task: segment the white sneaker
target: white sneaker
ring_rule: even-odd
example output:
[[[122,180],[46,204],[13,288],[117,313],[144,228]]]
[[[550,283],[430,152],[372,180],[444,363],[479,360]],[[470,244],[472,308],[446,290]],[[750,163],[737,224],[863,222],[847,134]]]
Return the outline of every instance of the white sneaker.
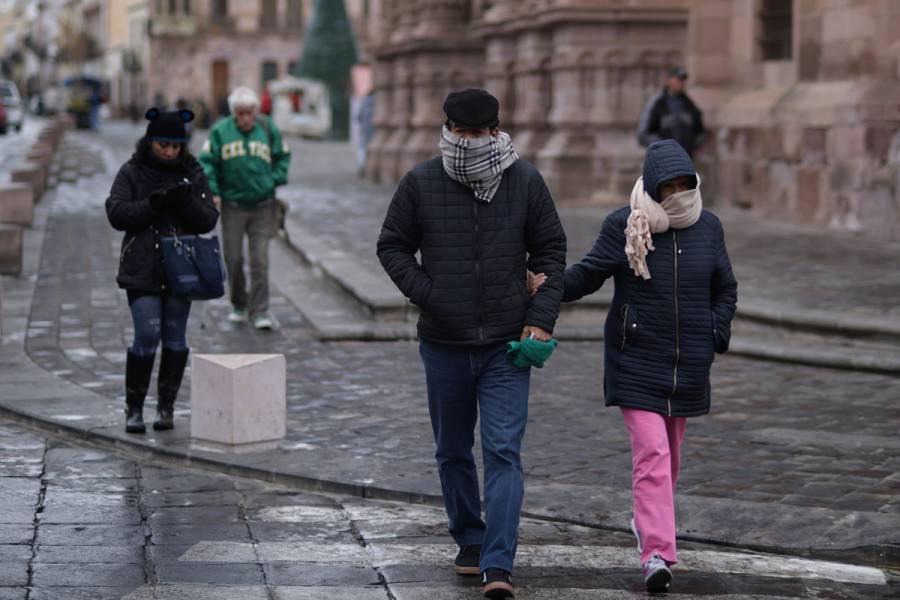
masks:
[[[253,321],[254,327],[258,330],[272,330],[274,325],[272,320],[269,316],[264,314],[260,314],[255,317]]]
[[[243,323],[247,321],[247,315],[246,311],[241,309],[233,308],[228,316],[228,321],[232,323]]]
[[[656,553],[643,566],[643,571],[646,588],[649,593],[662,593],[667,592],[673,578],[672,573],[664,559]]]
[[[630,522],[631,531],[636,539],[638,552],[642,552],[642,543],[640,533],[636,526],[635,518],[632,518]]]

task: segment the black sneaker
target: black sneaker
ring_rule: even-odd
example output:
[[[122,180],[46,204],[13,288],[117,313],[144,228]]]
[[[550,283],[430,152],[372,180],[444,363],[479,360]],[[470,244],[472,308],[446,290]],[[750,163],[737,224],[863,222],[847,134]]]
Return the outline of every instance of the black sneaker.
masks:
[[[480,575],[480,570],[479,564],[482,547],[481,545],[466,545],[461,547],[454,562],[456,573],[460,575]]]
[[[655,553],[648,562],[643,565],[643,570],[646,587],[648,592],[657,594],[667,592],[673,579],[672,573],[664,559]]]
[[[485,570],[482,577],[483,591],[485,598],[495,599],[514,598],[514,588],[512,584],[510,573],[500,569],[492,569]]]

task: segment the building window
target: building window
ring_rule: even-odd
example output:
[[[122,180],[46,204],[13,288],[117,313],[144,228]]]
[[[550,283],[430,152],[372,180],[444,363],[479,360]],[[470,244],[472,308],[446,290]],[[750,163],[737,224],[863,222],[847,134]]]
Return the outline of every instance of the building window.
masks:
[[[174,15],[178,13],[177,4],[178,4],[177,0],[168,0],[168,12],[170,15]]]
[[[297,70],[299,65],[299,61],[292,61],[288,63],[288,74],[293,76],[297,76]]]
[[[225,20],[228,14],[228,9],[227,0],[212,0],[212,5],[211,16],[214,22],[221,22]]]
[[[262,63],[261,74],[261,89],[265,89],[268,82],[278,78],[278,66],[277,62],[271,61],[266,61]]]
[[[192,5],[191,0],[184,0],[183,6],[184,14],[189,16],[192,12]]]
[[[260,28],[266,30],[276,29],[278,20],[277,17],[277,4],[276,0],[260,0]]]
[[[793,2],[789,0],[761,0],[758,13],[759,25],[759,47],[761,60],[790,60],[792,56],[793,36]]]
[[[303,26],[303,7],[302,0],[287,0],[287,27],[293,29],[301,29]]]

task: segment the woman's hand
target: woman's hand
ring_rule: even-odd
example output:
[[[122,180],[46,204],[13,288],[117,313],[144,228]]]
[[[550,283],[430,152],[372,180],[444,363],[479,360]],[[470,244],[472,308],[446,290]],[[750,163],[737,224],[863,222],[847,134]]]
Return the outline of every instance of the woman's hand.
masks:
[[[547,276],[543,273],[535,274],[529,270],[527,273],[527,290],[529,295],[533,297],[541,286],[547,280]]]

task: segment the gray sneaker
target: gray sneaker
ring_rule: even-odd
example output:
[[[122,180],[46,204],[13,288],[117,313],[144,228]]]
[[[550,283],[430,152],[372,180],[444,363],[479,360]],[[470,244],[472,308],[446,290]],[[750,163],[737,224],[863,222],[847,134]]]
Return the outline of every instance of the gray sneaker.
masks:
[[[672,574],[665,560],[656,553],[643,565],[644,580],[648,593],[663,593],[667,592],[673,578]]]

